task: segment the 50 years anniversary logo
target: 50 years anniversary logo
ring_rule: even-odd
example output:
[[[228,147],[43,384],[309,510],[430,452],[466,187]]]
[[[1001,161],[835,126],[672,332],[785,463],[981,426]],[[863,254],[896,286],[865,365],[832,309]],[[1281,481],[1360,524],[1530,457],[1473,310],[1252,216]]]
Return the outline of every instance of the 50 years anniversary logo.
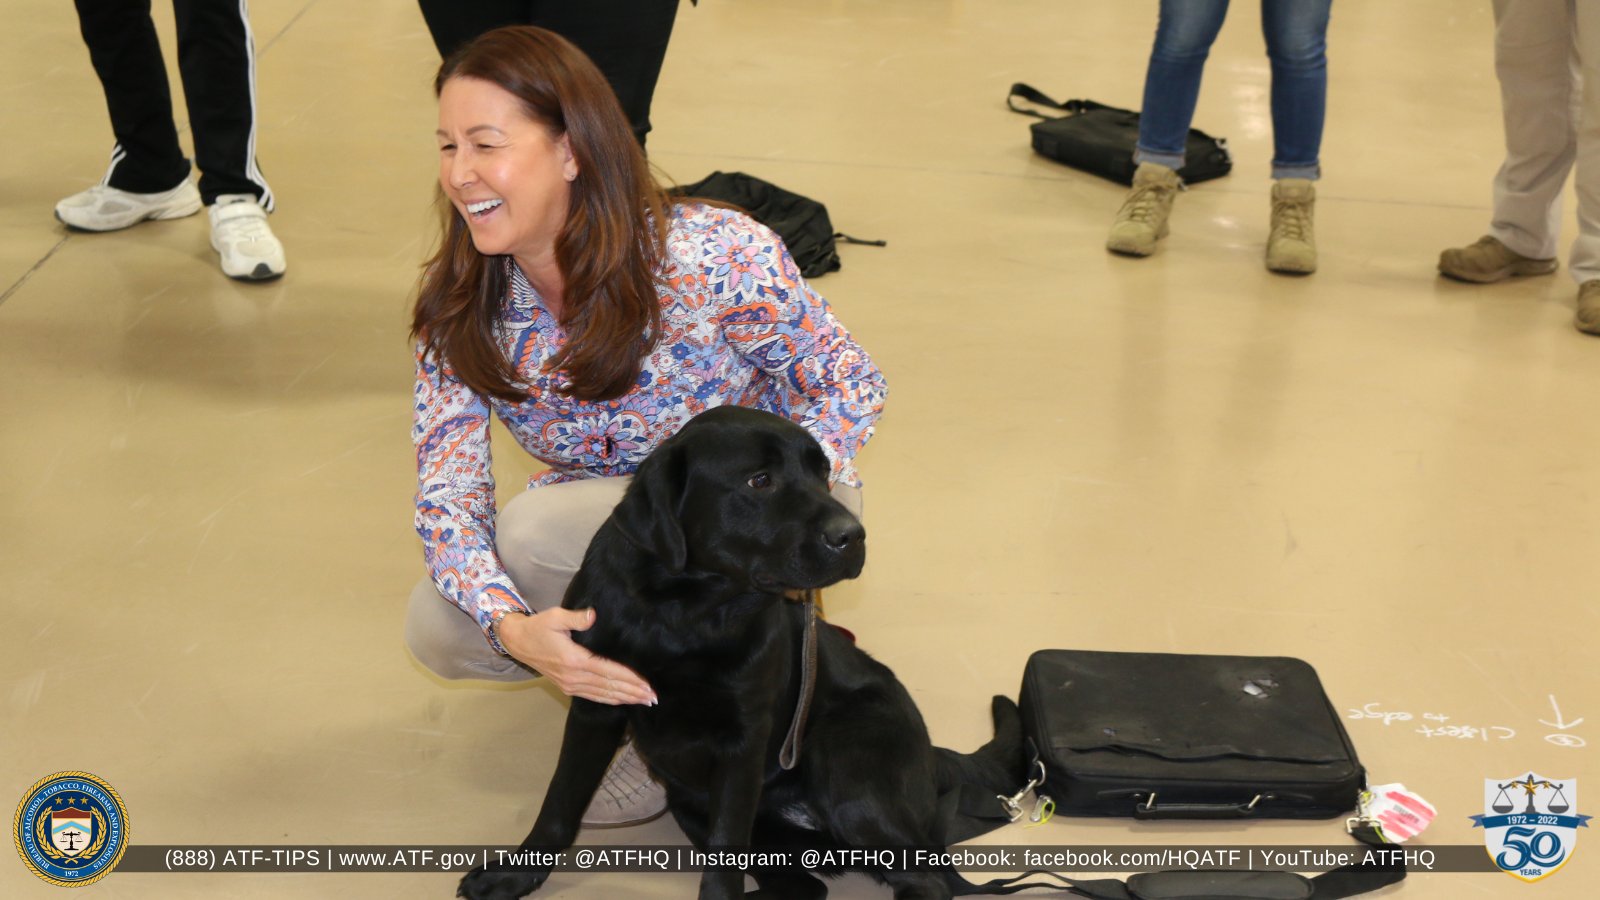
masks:
[[[14,818],[13,832],[15,845],[25,865],[40,878],[59,887],[91,884],[109,874],[121,859],[128,845],[128,813],[120,797],[107,782],[85,771],[58,772],[35,783],[22,797]]]
[[[1485,814],[1471,816],[1474,826],[1484,828],[1486,848],[1499,869],[1523,881],[1537,881],[1552,875],[1568,862],[1575,851],[1579,828],[1587,827],[1589,816],[1576,813],[1577,780],[1573,778],[1549,778],[1530,772],[1524,778],[1486,779],[1484,783]]]

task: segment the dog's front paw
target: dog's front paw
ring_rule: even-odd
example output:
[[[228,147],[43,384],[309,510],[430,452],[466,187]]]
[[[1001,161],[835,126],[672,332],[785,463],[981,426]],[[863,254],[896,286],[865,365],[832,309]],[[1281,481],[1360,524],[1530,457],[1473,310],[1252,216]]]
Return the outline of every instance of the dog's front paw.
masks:
[[[476,868],[463,877],[458,887],[457,896],[469,900],[512,900],[523,897],[539,888],[549,876],[549,869],[538,869],[524,866],[518,867],[494,864]]]

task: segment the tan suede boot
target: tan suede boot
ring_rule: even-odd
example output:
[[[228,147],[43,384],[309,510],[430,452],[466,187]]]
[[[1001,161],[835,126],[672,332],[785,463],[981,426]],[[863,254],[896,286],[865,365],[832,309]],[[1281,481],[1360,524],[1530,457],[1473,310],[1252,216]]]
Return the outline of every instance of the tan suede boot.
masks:
[[[1271,222],[1266,255],[1266,267],[1271,271],[1290,274],[1310,274],[1317,269],[1317,255],[1314,237],[1313,218],[1315,198],[1314,183],[1307,179],[1286,178],[1275,181],[1271,195],[1272,201]]]
[[[1577,300],[1577,307],[1574,324],[1579,331],[1594,335],[1600,335],[1600,280],[1591,280],[1581,284]]]
[[[1492,283],[1515,277],[1550,274],[1557,270],[1558,262],[1553,258],[1541,259],[1526,257],[1514,252],[1496,238],[1486,235],[1468,247],[1447,249],[1441,253],[1438,268],[1442,274],[1455,279],[1476,283]]]
[[[1168,234],[1168,219],[1180,181],[1176,171],[1166,166],[1147,162],[1141,164],[1136,171],[1131,190],[1117,215],[1107,241],[1107,249],[1116,253],[1143,257],[1153,253],[1158,240]]]

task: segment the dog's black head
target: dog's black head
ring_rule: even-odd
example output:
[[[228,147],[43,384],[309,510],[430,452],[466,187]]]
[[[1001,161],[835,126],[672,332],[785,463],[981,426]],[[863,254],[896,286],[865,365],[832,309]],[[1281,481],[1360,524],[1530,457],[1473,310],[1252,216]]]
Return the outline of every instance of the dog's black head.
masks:
[[[829,494],[830,465],[819,444],[804,428],[782,417],[749,408],[727,406],[711,409],[694,418],[646,459],[610,519],[630,542],[661,561],[669,572],[710,572],[732,579],[735,583],[765,592],[822,587],[858,575],[865,559],[865,530],[856,518]]]

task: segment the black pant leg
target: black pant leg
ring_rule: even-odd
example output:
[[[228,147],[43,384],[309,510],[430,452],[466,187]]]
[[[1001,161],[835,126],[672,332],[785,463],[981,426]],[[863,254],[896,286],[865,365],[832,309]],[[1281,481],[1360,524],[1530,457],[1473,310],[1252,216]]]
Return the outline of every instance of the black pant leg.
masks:
[[[419,0],[419,6],[431,36],[442,58],[447,58],[458,48],[480,34],[498,27],[531,23],[535,2],[531,0]]]
[[[649,112],[679,4],[677,0],[544,0],[536,4],[536,11],[530,23],[561,34],[585,52],[607,78],[618,98],[638,141],[642,147],[651,128]]]
[[[445,57],[479,34],[497,27],[519,24],[535,25],[562,35],[588,55],[609,81],[641,146],[650,130],[649,110],[677,11],[677,0],[464,0],[418,0],[421,11],[440,54]]]
[[[223,194],[251,194],[269,211],[274,208],[274,198],[256,159],[257,127],[255,53],[245,0],[174,0],[179,49],[179,68],[183,81],[197,163],[201,176],[198,187],[207,206]]]
[[[116,145],[103,184],[134,193],[156,193],[174,188],[189,174],[190,164],[181,149],[173,116],[170,88],[159,42],[150,13],[150,0],[75,0],[81,32],[104,91]]]

